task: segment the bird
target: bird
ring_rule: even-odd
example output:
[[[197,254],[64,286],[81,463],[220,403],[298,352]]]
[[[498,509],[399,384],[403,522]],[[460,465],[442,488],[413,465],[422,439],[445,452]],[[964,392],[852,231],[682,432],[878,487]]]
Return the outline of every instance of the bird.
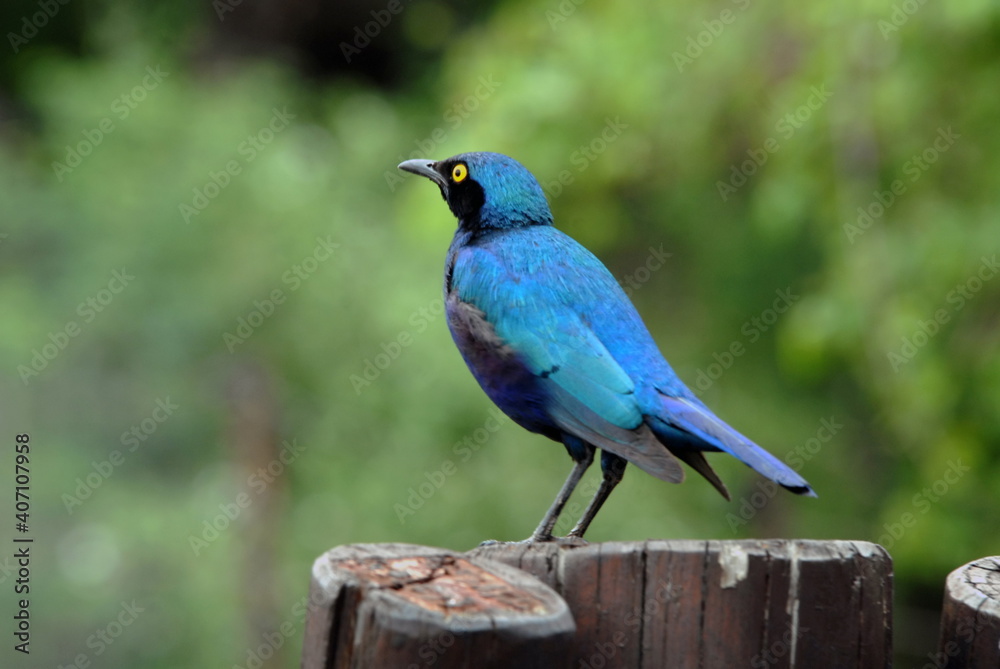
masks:
[[[707,452],[725,452],[793,493],[816,497],[814,490],[797,472],[718,418],[679,378],[660,351],[634,305],[609,270],[592,252],[556,227],[544,191],[529,170],[510,156],[491,152],[469,152],[441,160],[411,159],[398,164],[399,169],[434,181],[458,223],[446,257],[443,287],[447,325],[457,348],[482,390],[503,412],[524,429],[562,443],[574,463],[571,472],[527,543],[553,541],[554,527],[567,502],[599,450],[602,481],[567,540],[580,540],[621,478],[628,463],[663,481],[680,484],[686,476],[681,461],[708,480],[728,501],[731,494],[703,455]]]

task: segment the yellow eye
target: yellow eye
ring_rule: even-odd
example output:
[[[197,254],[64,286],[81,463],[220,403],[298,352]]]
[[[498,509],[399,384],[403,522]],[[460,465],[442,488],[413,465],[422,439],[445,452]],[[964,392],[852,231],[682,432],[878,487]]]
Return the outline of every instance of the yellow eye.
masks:
[[[455,183],[459,183],[463,181],[468,175],[468,171],[466,165],[459,163],[454,166],[452,172],[452,178]]]

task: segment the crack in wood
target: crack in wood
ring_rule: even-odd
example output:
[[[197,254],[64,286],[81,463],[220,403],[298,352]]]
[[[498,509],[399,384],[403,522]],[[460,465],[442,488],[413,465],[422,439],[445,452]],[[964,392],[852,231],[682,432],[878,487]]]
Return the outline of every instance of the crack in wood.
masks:
[[[454,613],[510,611],[539,613],[546,610],[545,604],[539,599],[463,558],[450,555],[386,558],[347,559],[337,565],[363,578],[364,586],[370,589],[392,590],[399,597],[428,610],[435,610],[445,614]]]
[[[648,557],[649,543],[647,541],[642,543],[640,554],[640,569],[641,577],[639,609],[645,617],[646,611],[648,579]],[[638,636],[638,647],[637,666],[642,667],[645,663],[645,625],[639,625]]]
[[[700,582],[701,588],[701,595],[699,613],[699,622],[698,665],[699,669],[704,669],[704,663],[706,652],[705,645],[705,615],[709,589],[709,569],[712,546],[712,542],[706,542],[704,548],[702,569]]]

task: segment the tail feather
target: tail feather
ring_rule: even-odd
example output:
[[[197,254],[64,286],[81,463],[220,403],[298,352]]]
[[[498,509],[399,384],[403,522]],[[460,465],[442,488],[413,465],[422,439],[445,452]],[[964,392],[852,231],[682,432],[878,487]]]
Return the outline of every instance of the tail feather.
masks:
[[[808,483],[796,472],[783,462],[736,431],[696,401],[683,398],[660,395],[663,411],[659,418],[676,429],[689,434],[705,442],[710,446],[729,453],[762,475],[776,482],[792,492],[809,496],[816,496]],[[684,460],[715,485],[713,479],[681,453],[680,448],[673,451],[677,456]]]
[[[722,495],[727,501],[731,501],[731,497],[727,488],[707,461],[702,452],[693,449],[683,448],[674,448],[671,451],[675,456],[682,460],[709,481]]]

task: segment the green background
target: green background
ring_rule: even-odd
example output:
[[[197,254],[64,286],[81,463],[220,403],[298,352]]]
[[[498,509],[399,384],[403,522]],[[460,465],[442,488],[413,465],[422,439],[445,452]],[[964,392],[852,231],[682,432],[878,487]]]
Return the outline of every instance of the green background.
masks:
[[[623,282],[675,370],[728,422],[800,470],[820,495],[815,501],[777,492],[732,458],[711,458],[735,498],[728,504],[698,476],[671,487],[631,468],[587,535],[593,541],[681,538],[793,537],[879,541],[895,558],[897,665],[920,665],[935,646],[943,580],[954,567],[1000,551],[1000,399],[998,247],[1000,243],[1000,9],[986,0],[945,3],[551,2],[499,1],[470,10],[456,2],[361,3],[345,9],[316,3],[6,3],[0,18],[0,262],[2,467],[0,541],[14,536],[14,435],[31,436],[32,654],[24,658],[4,642],[5,666],[71,666],[81,655],[95,667],[245,667],[254,650],[278,632],[281,646],[265,666],[297,667],[310,565],[324,551],[341,543],[401,541],[466,550],[485,538],[520,539],[530,534],[572,465],[561,446],[497,419],[451,343],[441,312],[441,266],[455,223],[433,185],[395,170],[402,159],[490,149],[517,157],[544,183],[558,226],[592,249]],[[0,557],[5,628],[13,630],[13,561]]]

